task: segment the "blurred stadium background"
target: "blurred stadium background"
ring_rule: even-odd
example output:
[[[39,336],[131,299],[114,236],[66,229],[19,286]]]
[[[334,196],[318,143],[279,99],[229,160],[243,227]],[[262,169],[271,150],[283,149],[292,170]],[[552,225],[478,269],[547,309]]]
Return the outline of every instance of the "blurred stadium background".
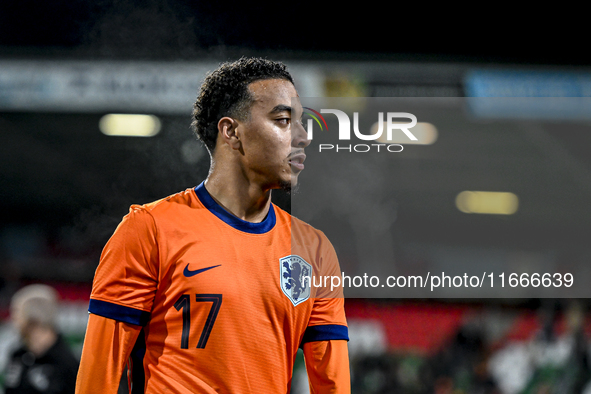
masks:
[[[478,43],[466,41],[467,32],[425,19],[411,31],[403,22],[376,21],[376,10],[335,9],[318,5],[304,13],[286,3],[268,8],[243,3],[214,5],[181,0],[157,1],[26,1],[0,3],[0,372],[7,353],[17,339],[9,320],[9,298],[20,287],[34,282],[53,285],[62,297],[60,326],[75,350],[79,352],[85,329],[90,287],[101,249],[131,203],[145,203],[198,184],[207,175],[208,155],[189,130],[191,105],[206,71],[223,61],[252,54],[286,62],[297,81],[301,97],[447,97],[502,96],[591,97],[591,64],[582,52],[546,46],[548,36],[539,31],[523,40],[506,31],[490,39],[475,33]],[[591,191],[590,121],[582,121],[565,128],[560,122],[533,119],[530,123],[485,124],[478,130],[438,126],[439,138],[432,146],[411,148],[392,163],[392,196],[397,208],[391,239],[397,264],[425,269],[442,260],[486,267],[570,270],[577,273],[576,281],[590,279]],[[351,337],[350,348],[354,393],[591,393],[591,318],[588,299],[351,299],[346,301]],[[463,190],[492,190],[512,192],[519,196],[520,209],[512,215],[468,215],[456,207],[455,198]],[[118,113],[151,115],[139,120],[141,126],[125,127],[150,136],[118,136],[113,127]],[[339,257],[348,270],[363,272],[354,249],[340,248]],[[298,358],[292,392],[306,393],[302,361]],[[351,236],[349,223],[326,235],[333,239]],[[278,203],[289,208],[289,198],[278,196]]]

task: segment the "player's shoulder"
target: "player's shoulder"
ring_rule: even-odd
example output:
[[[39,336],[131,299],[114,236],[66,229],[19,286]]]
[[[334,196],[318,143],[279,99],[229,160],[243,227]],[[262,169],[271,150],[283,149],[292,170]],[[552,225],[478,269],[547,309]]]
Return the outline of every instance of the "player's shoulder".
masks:
[[[191,187],[185,190],[151,202],[140,205],[133,205],[132,207],[139,209],[144,209],[149,212],[153,214],[157,214],[162,211],[166,211],[171,209],[187,207],[188,205],[189,207],[194,203],[195,197],[194,191]]]
[[[173,211],[182,211],[189,209],[195,205],[195,194],[193,188],[188,188],[188,189],[148,203],[131,205],[130,210],[130,214],[147,214],[153,217],[157,217],[161,215],[169,215]]]
[[[274,205],[276,215],[278,219],[278,223],[285,222],[290,223],[290,229],[293,238],[298,237],[310,238],[311,237],[316,238],[321,241],[328,240],[324,232],[316,228],[310,224],[287,212],[279,207]]]

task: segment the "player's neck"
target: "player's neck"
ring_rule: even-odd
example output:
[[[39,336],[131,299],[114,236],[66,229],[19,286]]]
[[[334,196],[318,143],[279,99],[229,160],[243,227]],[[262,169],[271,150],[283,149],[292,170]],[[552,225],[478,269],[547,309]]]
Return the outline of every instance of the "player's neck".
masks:
[[[223,174],[216,171],[212,171],[205,182],[206,189],[215,201],[228,211],[237,217],[243,220],[256,223],[263,221],[267,215],[270,206],[271,198],[271,190],[265,190],[258,185],[249,182],[235,173]]]

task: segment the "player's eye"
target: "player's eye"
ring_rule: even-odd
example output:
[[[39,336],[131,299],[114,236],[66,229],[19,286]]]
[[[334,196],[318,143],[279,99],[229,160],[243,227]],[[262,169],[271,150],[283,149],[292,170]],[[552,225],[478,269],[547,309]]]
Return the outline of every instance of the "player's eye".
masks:
[[[286,125],[288,125],[290,122],[290,118],[280,118],[276,120],[281,124]]]

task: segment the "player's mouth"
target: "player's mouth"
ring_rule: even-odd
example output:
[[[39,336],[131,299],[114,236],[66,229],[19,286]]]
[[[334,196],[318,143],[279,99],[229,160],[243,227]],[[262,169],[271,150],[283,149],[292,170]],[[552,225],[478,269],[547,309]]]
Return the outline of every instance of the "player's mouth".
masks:
[[[288,159],[289,164],[296,169],[301,170],[305,169],[304,168],[304,164],[303,164],[307,156],[303,153],[299,153],[291,156]]]

